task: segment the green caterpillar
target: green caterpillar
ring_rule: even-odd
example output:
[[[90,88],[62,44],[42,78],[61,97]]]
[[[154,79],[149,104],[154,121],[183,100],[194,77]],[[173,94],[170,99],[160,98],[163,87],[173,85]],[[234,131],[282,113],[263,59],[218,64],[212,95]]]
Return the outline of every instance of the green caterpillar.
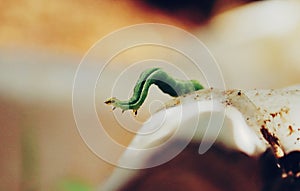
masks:
[[[113,106],[113,110],[118,107],[118,108],[122,109],[122,113],[126,110],[133,110],[134,113],[137,114],[137,111],[141,106],[147,97],[150,86],[153,84],[157,85],[160,90],[168,94],[173,97],[177,97],[186,94],[202,89],[204,88],[198,81],[194,80],[181,80],[175,79],[169,75],[160,68],[151,68],[144,71],[140,76],[134,88],[133,96],[127,101],[123,101],[116,99],[118,98],[113,97],[105,101],[104,103]]]

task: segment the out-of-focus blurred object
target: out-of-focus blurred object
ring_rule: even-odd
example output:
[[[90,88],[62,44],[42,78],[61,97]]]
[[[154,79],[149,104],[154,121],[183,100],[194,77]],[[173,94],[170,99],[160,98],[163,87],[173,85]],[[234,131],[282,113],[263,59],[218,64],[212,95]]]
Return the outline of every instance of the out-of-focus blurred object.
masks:
[[[259,173],[259,164],[256,159],[249,157],[242,153],[225,147],[222,145],[214,145],[208,152],[201,156],[198,152],[199,142],[192,142],[180,153],[172,160],[162,165],[147,169],[139,170],[141,171],[132,170],[133,175],[127,172],[127,174],[121,170],[118,179],[115,180],[115,184],[110,187],[101,189],[101,191],[111,190],[116,191],[151,191],[155,190],[160,191],[170,190],[175,191],[182,191],[186,190],[193,191],[205,190],[214,191],[238,191],[242,190],[247,191],[260,190],[262,184]],[[168,153],[168,149],[171,150],[175,148],[180,144],[180,140],[169,144],[167,150],[162,150],[161,153]],[[162,155],[159,153],[155,153],[147,162],[154,160]],[[128,182],[123,183],[124,179],[126,180],[130,177]],[[118,188],[119,184],[122,186]],[[117,187],[116,189],[111,187]]]
[[[199,38],[207,45],[209,49],[216,58],[222,70],[226,84],[230,88],[278,88],[295,84],[300,83],[300,58],[299,54],[300,46],[300,2],[296,0],[285,1],[276,0],[272,1],[265,1],[251,4],[225,12],[217,16],[205,27],[201,27],[196,33]]]
[[[172,0],[174,1],[166,0],[143,0],[142,2],[153,7],[158,8],[170,15],[175,17],[180,20],[192,24],[200,24],[209,20],[212,16],[231,8],[245,4],[250,2],[259,1],[257,0],[234,0],[230,1],[214,0],[204,0],[200,1],[196,0]]]

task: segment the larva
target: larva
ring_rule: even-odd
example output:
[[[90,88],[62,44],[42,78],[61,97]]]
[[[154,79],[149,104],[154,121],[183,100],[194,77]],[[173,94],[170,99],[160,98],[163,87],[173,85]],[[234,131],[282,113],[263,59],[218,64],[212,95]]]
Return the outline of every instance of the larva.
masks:
[[[122,109],[122,111],[129,110],[133,110],[134,113],[137,114],[137,111],[141,106],[144,102],[148,94],[149,89],[152,84],[157,85],[160,90],[165,93],[171,95],[169,96],[176,97],[181,96],[204,88],[198,81],[194,80],[183,80],[175,79],[168,74],[160,68],[151,68],[144,71],[140,76],[134,88],[133,96],[127,101],[122,101],[114,97],[107,99],[105,103],[113,106],[113,109],[118,108]]]

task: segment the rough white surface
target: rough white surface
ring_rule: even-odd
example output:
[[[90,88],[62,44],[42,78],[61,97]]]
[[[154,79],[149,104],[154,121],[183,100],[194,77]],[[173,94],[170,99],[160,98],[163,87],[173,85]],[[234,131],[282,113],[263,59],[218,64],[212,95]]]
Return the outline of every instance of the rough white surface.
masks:
[[[208,141],[215,141],[221,143],[231,148],[237,149],[250,155],[258,155],[271,145],[265,140],[260,131],[262,127],[267,128],[270,133],[279,139],[280,146],[285,153],[295,150],[300,150],[300,121],[299,117],[300,111],[300,91],[296,85],[295,87],[275,90],[229,90],[225,91],[210,89],[201,90],[185,96],[176,98],[166,104],[166,109],[159,110],[140,130],[141,133],[136,136],[130,145],[131,148],[148,149],[160,145],[172,138],[185,139],[190,139],[191,133],[195,132],[193,139],[200,142],[204,139]],[[116,178],[125,183],[127,179],[134,175],[137,171],[121,169],[117,169],[111,179],[107,182],[111,187],[107,187],[103,190],[114,190]],[[130,151],[126,151],[119,162],[140,163],[141,165],[154,153],[150,153],[142,158],[132,156]],[[222,123],[222,129],[214,126],[209,126],[211,113],[225,113],[225,119]],[[186,133],[176,133],[180,127],[186,128]],[[189,105],[197,106],[199,110],[194,110]],[[197,132],[192,128],[196,124]],[[188,115],[180,115],[182,111]],[[206,131],[200,130],[207,127]],[[192,109],[190,112],[184,109]]]

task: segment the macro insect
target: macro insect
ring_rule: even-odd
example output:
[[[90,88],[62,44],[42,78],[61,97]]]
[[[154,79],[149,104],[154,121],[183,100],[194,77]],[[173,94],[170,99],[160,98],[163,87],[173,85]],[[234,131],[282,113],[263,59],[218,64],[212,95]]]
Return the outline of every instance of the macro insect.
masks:
[[[157,132],[153,135],[147,136],[136,136],[130,145],[133,147],[137,145],[141,148],[145,149],[153,147],[158,140],[163,140],[172,134],[177,127],[176,114],[177,110],[171,110],[182,105],[191,104],[198,104],[198,108],[202,108],[201,112],[191,112],[185,118],[181,119],[180,123],[187,128],[191,125],[191,119],[198,117],[210,112],[218,112],[215,108],[206,106],[213,101],[226,110],[225,116],[231,122],[224,126],[222,132],[220,132],[216,141],[216,145],[223,145],[222,152],[227,153],[228,148],[236,153],[245,153],[248,158],[246,164],[254,166],[244,173],[257,177],[256,182],[262,182],[253,187],[249,186],[234,188],[225,183],[215,190],[238,190],[242,189],[247,190],[272,191],[300,191],[300,185],[300,93],[299,86],[289,88],[274,90],[228,90],[224,91],[211,88],[205,88],[198,82],[194,80],[183,81],[174,79],[160,68],[151,68],[142,73],[135,87],[133,96],[127,101],[121,101],[115,98],[111,98],[104,102],[107,104],[111,104],[114,108],[118,107],[123,110],[132,110],[136,114],[146,98],[150,85],[155,84],[164,92],[176,98],[166,104],[166,111],[169,111],[166,121],[162,126],[166,127],[165,129]],[[135,187],[129,187],[126,189],[126,174],[130,177],[130,172],[123,169],[115,170],[115,172],[104,190],[140,190]],[[123,185],[120,180],[121,187],[110,187],[116,181],[115,177],[120,177],[121,173],[123,176]],[[192,141],[198,143],[204,138],[205,134],[195,136]],[[145,124],[140,131],[150,127],[157,125],[155,121],[150,124]],[[139,161],[133,155],[131,159],[124,157],[120,160],[131,160],[135,162]],[[203,164],[212,159],[207,159],[206,160],[199,158],[199,163]],[[149,161],[153,157],[161,155],[165,151],[148,157]],[[142,180],[150,175],[145,175],[143,179],[136,179],[140,182],[133,185],[140,185]],[[207,123],[201,118],[198,127],[201,127],[201,123]],[[221,172],[217,171],[212,175],[218,177]],[[153,115],[155,116],[162,115],[162,110]],[[182,139],[186,135],[179,135],[178,140]],[[157,171],[151,171],[147,174],[152,174]],[[227,178],[226,173],[221,177]],[[255,170],[258,165],[260,170]],[[218,149],[214,148],[213,153]],[[238,156],[235,160],[240,160]],[[205,167],[201,167],[205,172]],[[228,157],[231,161],[232,156]],[[243,162],[247,159],[241,159]],[[198,158],[194,154],[193,157]],[[193,171],[194,167],[189,171]]]
[[[123,112],[126,110],[133,110],[134,113],[137,114],[137,111],[143,103],[147,97],[150,86],[154,84],[158,86],[163,92],[168,94],[173,97],[177,97],[188,93],[203,89],[203,87],[198,81],[194,80],[185,81],[183,80],[177,80],[170,76],[160,68],[151,68],[144,71],[140,76],[134,88],[133,96],[127,101],[121,101],[114,97],[109,99],[104,103],[108,104],[113,105],[113,109],[117,108],[121,108]]]

